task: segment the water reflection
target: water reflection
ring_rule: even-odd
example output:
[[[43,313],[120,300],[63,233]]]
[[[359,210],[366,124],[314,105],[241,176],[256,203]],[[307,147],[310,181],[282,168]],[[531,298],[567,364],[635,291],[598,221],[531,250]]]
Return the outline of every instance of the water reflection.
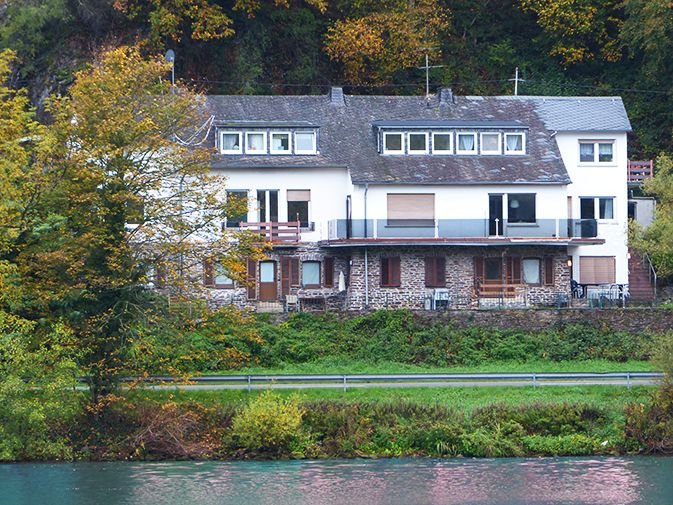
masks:
[[[53,505],[141,505],[385,505],[575,505],[673,505],[673,458],[541,458],[537,459],[462,460],[381,460],[246,462],[107,463],[93,464],[29,465],[0,465],[0,504],[18,505],[43,503]]]

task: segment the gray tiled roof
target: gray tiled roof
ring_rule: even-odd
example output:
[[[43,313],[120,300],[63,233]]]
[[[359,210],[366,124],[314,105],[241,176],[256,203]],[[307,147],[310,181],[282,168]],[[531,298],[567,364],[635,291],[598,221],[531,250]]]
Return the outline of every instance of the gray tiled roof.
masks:
[[[500,99],[523,100],[534,104],[538,113],[543,120],[548,129],[555,131],[611,131],[626,132],[631,131],[631,125],[622,101],[620,97],[531,97],[525,96],[513,97],[500,97]]]
[[[209,96],[207,102],[216,124],[267,123],[271,126],[275,124],[311,124],[319,126],[319,155],[215,155],[213,161],[214,169],[300,167],[311,169],[341,167],[349,169],[354,183],[413,184],[566,184],[570,181],[551,131],[561,129],[550,126],[554,113],[545,99],[525,97],[456,97],[453,101],[440,103],[436,97],[400,96],[367,96],[343,95],[343,102],[332,103],[329,96]],[[373,123],[398,122],[417,122],[459,124],[512,126],[519,123],[527,133],[527,154],[519,156],[456,155],[444,156],[419,155],[405,156],[382,156],[377,151],[376,130]]]

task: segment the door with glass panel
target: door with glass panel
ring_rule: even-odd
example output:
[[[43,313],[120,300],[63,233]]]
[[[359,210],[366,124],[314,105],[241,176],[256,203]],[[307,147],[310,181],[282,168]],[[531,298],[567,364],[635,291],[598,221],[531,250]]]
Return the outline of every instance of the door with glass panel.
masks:
[[[277,283],[276,276],[277,278],[276,261],[263,261],[259,263],[259,299],[262,301],[275,301],[278,297]]]

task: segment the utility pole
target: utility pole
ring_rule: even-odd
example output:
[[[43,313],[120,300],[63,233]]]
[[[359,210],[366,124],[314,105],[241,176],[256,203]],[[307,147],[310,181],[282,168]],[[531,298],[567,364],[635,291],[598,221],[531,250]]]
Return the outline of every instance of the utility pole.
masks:
[[[517,66],[515,69],[515,77],[512,79],[508,79],[511,83],[513,80],[515,84],[514,89],[514,95],[518,97],[518,83],[521,82],[525,82],[525,80],[521,78],[519,78],[519,70]]]
[[[430,96],[429,86],[429,70],[433,68],[440,68],[445,66],[441,65],[429,66],[429,51],[434,48],[422,48],[425,52],[425,66],[417,67],[419,69],[425,70],[426,74],[426,99]]]

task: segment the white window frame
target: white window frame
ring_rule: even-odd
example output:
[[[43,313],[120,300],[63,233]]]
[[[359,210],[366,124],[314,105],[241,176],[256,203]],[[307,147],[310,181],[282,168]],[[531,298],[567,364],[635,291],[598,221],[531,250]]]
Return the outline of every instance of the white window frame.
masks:
[[[611,196],[602,196],[600,197],[596,197],[595,204],[595,211],[596,209],[595,215],[597,216],[597,220],[606,222],[615,221],[615,202],[616,198]],[[600,200],[610,200],[612,203],[611,209],[612,213],[612,217],[608,218],[602,218],[600,210]]]
[[[246,154],[256,155],[260,155],[267,154],[268,150],[267,133],[266,131],[245,131],[245,150]],[[263,149],[258,151],[259,150],[249,150],[249,135],[263,135]]]
[[[294,148],[294,154],[317,154],[317,131],[300,130],[294,132],[294,140],[293,144]],[[312,148],[309,150],[301,150],[297,148],[298,144],[296,137],[299,134],[308,134],[312,135]]]
[[[481,154],[486,155],[497,155],[501,154],[501,148],[502,138],[500,132],[480,132],[480,142]],[[483,146],[484,146],[483,137],[487,135],[493,135],[497,136],[497,144],[498,146],[496,150],[485,150]]]
[[[382,143],[382,150],[383,154],[394,155],[401,155],[405,153],[405,136],[404,132],[383,132]],[[386,147],[386,137],[394,135],[399,135],[401,139],[401,150],[388,150]]]
[[[407,141],[408,150],[408,154],[413,155],[419,155],[428,154],[429,150],[429,142],[428,133],[424,132],[409,132]],[[411,150],[411,136],[416,135],[424,137],[425,148],[422,150]]]
[[[290,131],[270,131],[270,153],[277,155],[291,155],[293,151],[292,134]],[[288,150],[277,150],[273,148],[274,135],[287,135],[288,139]]]
[[[579,139],[578,144],[578,163],[581,165],[616,165],[615,140],[613,139]],[[581,161],[581,144],[593,144],[593,161]],[[609,161],[600,161],[600,144],[608,144],[612,146],[612,159]]]
[[[242,154],[243,152],[242,131],[234,131],[220,130],[219,132],[220,154]],[[238,135],[238,144],[239,148],[230,150],[223,148],[223,135]]]
[[[504,133],[504,155],[521,155],[526,153],[526,134],[522,132],[518,132],[514,133]],[[511,136],[519,136],[522,140],[521,144],[522,148],[521,150],[508,150],[507,138]]]
[[[477,134],[474,132],[456,132],[456,141],[455,145],[456,149],[456,154],[473,155],[478,154],[477,141]],[[468,136],[466,135],[472,136],[474,141],[473,146],[474,144],[473,150],[460,150],[460,136],[463,135]]]
[[[451,154],[453,153],[453,132],[432,132],[432,154],[444,155]],[[434,146],[436,146],[435,137],[439,135],[448,136],[449,140],[449,149],[447,150],[438,149]]]

